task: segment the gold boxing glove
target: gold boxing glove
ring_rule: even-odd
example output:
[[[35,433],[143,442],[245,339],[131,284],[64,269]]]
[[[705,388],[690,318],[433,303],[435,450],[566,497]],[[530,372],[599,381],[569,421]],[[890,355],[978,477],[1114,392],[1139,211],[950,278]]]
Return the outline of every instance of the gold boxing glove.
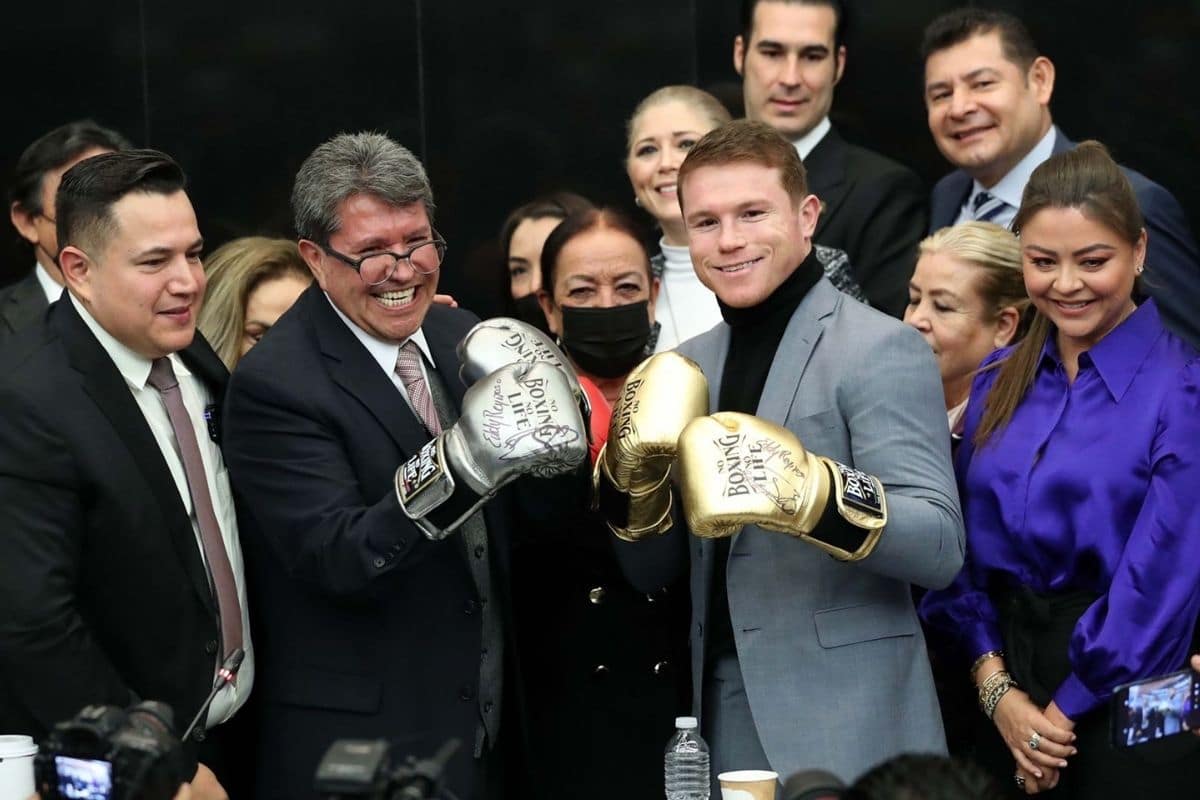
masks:
[[[670,527],[671,487],[668,479],[675,456],[679,434],[687,423],[708,412],[708,385],[702,371],[693,361],[674,352],[663,352],[645,360],[630,373],[613,408],[607,441],[596,461],[593,475],[595,504],[614,534],[629,542],[666,531]]]
[[[876,546],[888,519],[883,487],[877,478],[832,460],[808,453],[795,435],[777,424],[746,414],[725,412],[692,420],[681,434],[678,445],[682,501],[687,522],[694,535],[705,538],[729,537],[748,524],[787,533],[815,545],[840,560],[855,561],[867,557]]]

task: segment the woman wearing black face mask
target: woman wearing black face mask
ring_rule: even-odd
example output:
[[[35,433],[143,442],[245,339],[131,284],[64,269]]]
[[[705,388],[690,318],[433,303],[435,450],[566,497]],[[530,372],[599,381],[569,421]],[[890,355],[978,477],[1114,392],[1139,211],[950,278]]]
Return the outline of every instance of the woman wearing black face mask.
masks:
[[[543,284],[538,296],[552,335],[556,336],[579,374],[596,384],[610,404],[615,400],[628,373],[648,355],[648,348],[654,327],[654,310],[659,291],[659,279],[651,274],[649,257],[635,226],[624,214],[612,208],[595,208],[570,215],[550,234],[543,248],[541,261]]]
[[[570,192],[556,192],[536,199],[513,210],[506,219],[500,231],[499,242],[505,261],[504,292],[510,302],[507,314],[547,332],[547,323],[538,301],[538,292],[542,287],[540,261],[542,249],[551,231],[570,214],[592,208],[592,204],[584,197]]]
[[[620,797],[650,798],[663,796],[662,748],[672,732],[674,717],[688,712],[690,693],[687,642],[689,612],[686,579],[646,596],[627,584],[613,555],[614,540],[582,496],[578,513],[551,526],[520,525],[512,556],[514,619],[527,721],[530,782],[537,796],[583,800]],[[651,277],[648,257],[631,222],[611,210],[593,209],[567,217],[550,235],[542,252],[543,290],[539,295],[552,331],[582,378],[591,380],[611,403],[629,371],[645,357],[658,281]],[[594,756],[580,761],[578,737],[564,733],[583,729]]]

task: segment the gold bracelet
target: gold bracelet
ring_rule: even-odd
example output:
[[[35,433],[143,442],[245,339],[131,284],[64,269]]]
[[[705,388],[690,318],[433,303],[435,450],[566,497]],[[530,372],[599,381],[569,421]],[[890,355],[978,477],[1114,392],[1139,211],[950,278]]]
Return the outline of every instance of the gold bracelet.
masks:
[[[1019,687],[1016,681],[1004,670],[991,675],[980,689],[979,698],[979,704],[981,709],[989,719],[992,719],[996,708],[1003,696],[1010,690]],[[1002,676],[995,680],[996,676]]]
[[[1004,658],[1005,654],[1003,650],[993,650],[987,652],[980,656],[975,660],[970,668],[969,675],[973,682],[977,672],[984,662],[994,657]]]

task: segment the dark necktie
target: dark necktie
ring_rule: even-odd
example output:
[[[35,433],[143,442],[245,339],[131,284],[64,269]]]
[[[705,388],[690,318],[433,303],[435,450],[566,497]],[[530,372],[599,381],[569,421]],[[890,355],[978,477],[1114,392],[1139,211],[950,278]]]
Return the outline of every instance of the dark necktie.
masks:
[[[201,455],[194,430],[169,358],[154,359],[148,383],[158,390],[163,400],[176,439],[200,533],[201,542],[218,605],[223,646],[222,661],[234,650],[243,647],[242,618],[234,575],[214,509]]]
[[[1007,202],[985,191],[980,191],[972,201],[972,211],[974,220],[984,222],[993,222],[1005,209],[1012,208]]]
[[[441,433],[442,429],[429,389],[421,368],[421,355],[417,345],[410,339],[401,346],[398,355],[395,370],[405,387],[412,410],[430,433],[436,435]]]

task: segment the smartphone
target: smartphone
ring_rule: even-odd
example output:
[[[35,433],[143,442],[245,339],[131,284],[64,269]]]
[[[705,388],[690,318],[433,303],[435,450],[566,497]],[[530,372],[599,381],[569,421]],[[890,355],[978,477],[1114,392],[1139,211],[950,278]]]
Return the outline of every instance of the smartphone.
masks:
[[[58,797],[76,800],[110,800],[113,796],[113,769],[111,763],[103,760],[83,759],[64,756],[55,756]]]
[[[1200,673],[1189,668],[1181,671],[1120,686],[1114,692],[1112,700],[1111,731],[1113,746],[1120,748],[1127,748],[1200,728]]]

